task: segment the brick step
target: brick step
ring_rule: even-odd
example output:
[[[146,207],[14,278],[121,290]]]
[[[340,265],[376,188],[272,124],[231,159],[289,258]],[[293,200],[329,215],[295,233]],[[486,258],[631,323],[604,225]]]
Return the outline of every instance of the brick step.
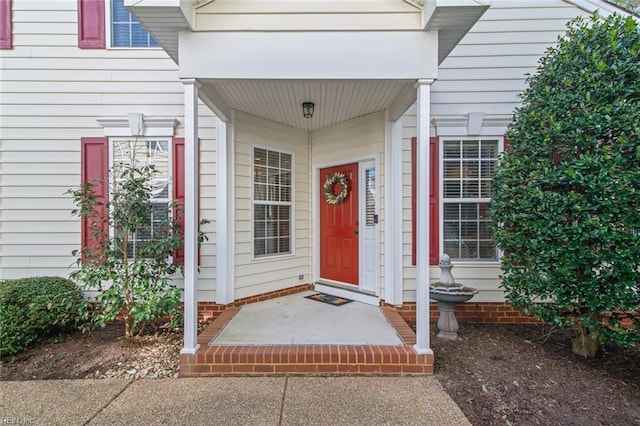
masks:
[[[287,374],[308,375],[416,375],[433,374],[433,355],[418,355],[411,346],[415,343],[415,334],[398,313],[389,309],[382,310],[405,344],[396,346],[386,345],[208,345],[237,312],[240,308],[231,308],[223,313],[198,336],[198,343],[202,346],[196,355],[180,355],[180,377],[187,377],[233,375],[283,375]]]

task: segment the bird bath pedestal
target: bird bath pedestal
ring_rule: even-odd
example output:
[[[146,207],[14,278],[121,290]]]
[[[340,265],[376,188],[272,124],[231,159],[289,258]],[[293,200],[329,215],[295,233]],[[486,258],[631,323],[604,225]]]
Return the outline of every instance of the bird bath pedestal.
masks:
[[[437,325],[439,332],[438,337],[453,340],[459,340],[457,333],[459,326],[454,311],[456,305],[470,300],[478,291],[476,288],[468,287],[456,283],[451,273],[452,265],[450,257],[446,254],[443,254],[440,260],[439,266],[441,270],[440,280],[430,286],[429,294],[430,298],[437,301],[440,313],[438,318]]]

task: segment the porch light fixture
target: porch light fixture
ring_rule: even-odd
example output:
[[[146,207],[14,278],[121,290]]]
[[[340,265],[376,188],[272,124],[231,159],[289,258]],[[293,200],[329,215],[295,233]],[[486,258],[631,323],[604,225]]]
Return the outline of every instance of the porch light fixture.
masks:
[[[312,118],[314,113],[314,103],[312,102],[303,102],[302,105],[303,110],[303,114],[305,118]]]

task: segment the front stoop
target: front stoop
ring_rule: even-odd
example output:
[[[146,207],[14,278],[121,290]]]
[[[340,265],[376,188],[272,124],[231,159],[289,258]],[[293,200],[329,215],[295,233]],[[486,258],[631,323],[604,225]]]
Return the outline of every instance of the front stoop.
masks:
[[[239,308],[230,308],[209,325],[197,338],[201,348],[196,355],[180,354],[180,377],[191,377],[237,375],[401,375],[433,375],[434,355],[417,355],[413,349],[416,340],[415,334],[398,313],[390,309],[382,308],[383,312],[403,341],[403,345],[392,346],[374,345],[208,345],[212,340],[238,312]]]

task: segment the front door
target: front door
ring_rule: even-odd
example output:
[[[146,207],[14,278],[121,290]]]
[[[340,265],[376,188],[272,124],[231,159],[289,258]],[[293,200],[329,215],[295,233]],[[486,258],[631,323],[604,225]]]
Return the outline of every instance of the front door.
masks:
[[[348,284],[359,285],[359,269],[358,182],[358,163],[354,163],[321,169],[319,182],[320,186],[320,198],[319,202],[320,212],[320,278]]]

